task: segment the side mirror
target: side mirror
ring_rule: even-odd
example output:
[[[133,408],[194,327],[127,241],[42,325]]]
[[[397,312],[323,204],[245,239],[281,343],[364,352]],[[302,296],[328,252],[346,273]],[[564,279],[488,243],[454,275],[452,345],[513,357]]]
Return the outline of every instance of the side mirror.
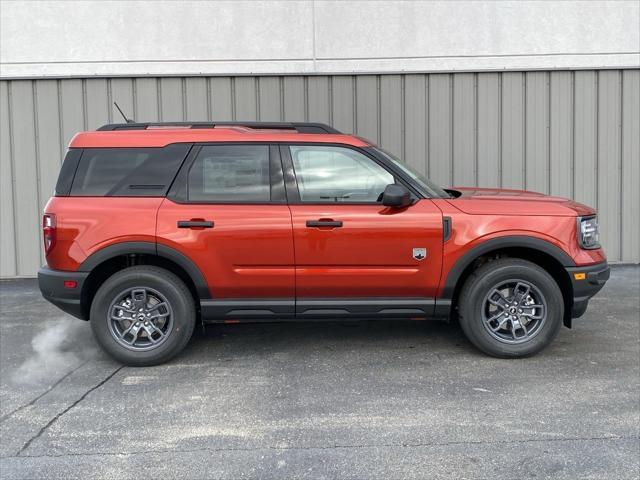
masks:
[[[411,203],[411,193],[403,185],[393,184],[388,184],[383,192],[382,201],[383,205],[389,207],[400,208],[409,206]]]

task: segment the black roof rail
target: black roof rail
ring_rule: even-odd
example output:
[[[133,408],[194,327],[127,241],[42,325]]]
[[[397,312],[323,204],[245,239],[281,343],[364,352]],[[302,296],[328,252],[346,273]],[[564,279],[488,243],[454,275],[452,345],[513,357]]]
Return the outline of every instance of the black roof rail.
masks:
[[[247,122],[235,121],[225,121],[221,122],[213,121],[211,122],[181,122],[121,123],[108,124],[101,126],[96,130],[101,131],[132,130],[144,130],[150,127],[163,127],[167,128],[172,127],[196,129],[208,129],[228,126],[245,127],[255,129],[265,129],[294,130],[300,133],[325,134],[341,134],[341,132],[330,126],[322,123],[294,122],[259,122],[251,121]]]

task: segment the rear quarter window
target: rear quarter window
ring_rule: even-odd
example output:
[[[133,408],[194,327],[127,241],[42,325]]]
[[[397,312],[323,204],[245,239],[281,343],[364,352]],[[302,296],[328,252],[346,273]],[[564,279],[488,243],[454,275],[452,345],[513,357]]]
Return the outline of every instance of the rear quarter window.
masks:
[[[90,148],[84,149],[80,158],[71,189],[71,196],[165,196],[190,147],[186,144],[176,144],[160,148]]]
[[[58,178],[55,188],[54,193],[55,196],[68,196],[70,192],[75,174],[78,166],[79,160],[82,154],[82,149],[75,148],[67,150]]]

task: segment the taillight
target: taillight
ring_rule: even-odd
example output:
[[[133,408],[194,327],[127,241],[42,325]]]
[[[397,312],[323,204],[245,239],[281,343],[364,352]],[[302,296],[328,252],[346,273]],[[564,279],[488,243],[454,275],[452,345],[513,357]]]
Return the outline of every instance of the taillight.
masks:
[[[43,227],[43,237],[45,253],[46,254],[50,253],[56,242],[56,216],[53,214],[44,214],[42,223]]]

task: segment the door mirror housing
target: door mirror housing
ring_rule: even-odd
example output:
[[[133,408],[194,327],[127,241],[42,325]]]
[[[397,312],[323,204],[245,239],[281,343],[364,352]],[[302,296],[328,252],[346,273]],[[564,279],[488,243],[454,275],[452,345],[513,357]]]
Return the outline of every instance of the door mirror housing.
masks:
[[[411,198],[411,194],[404,185],[394,184],[388,184],[383,192],[382,203],[384,206],[396,208],[401,208],[409,206],[412,202]]]

